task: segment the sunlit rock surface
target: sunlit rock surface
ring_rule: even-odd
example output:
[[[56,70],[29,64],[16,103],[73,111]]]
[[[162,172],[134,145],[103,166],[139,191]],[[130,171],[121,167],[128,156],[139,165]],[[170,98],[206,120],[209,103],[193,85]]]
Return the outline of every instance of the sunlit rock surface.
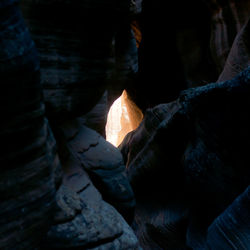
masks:
[[[131,131],[137,128],[143,117],[143,115],[139,108],[129,99],[125,90],[124,90],[121,96],[114,102],[109,111],[107,119],[106,130],[106,139],[114,145],[119,147],[119,145],[127,134]]]

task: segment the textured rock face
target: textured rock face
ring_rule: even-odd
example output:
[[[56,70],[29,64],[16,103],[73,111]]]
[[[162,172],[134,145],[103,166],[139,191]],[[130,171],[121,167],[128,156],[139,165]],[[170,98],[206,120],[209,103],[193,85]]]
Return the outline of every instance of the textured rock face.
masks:
[[[212,14],[212,22],[213,26],[212,27],[211,46],[213,57],[216,63],[218,70],[218,72],[222,72],[228,55],[235,38],[237,34],[245,24],[249,17],[250,13],[250,1],[246,0],[240,0],[234,1],[236,0],[216,1],[218,0],[212,1],[207,1],[211,8]]]
[[[161,247],[163,238],[168,237],[169,233],[166,229],[165,234],[155,241],[150,230],[141,230],[151,224],[157,229],[168,228],[171,223],[171,218],[161,221],[160,225],[155,226],[154,221],[143,221],[143,214],[150,214],[156,216],[165,213],[166,219],[171,206],[178,204],[179,212],[177,222],[171,226],[176,230],[178,223],[182,222],[186,231],[187,246],[197,249],[204,246],[207,228],[218,215],[249,185],[250,175],[248,165],[249,161],[247,151],[250,135],[248,130],[250,119],[248,110],[250,89],[249,84],[250,69],[249,68],[232,80],[220,83],[210,84],[206,86],[188,90],[182,93],[177,101],[166,105],[161,105],[148,112],[139,128],[127,137],[121,149],[127,159],[128,176],[134,189],[139,204],[136,210],[135,228],[144,248],[144,239]],[[152,185],[146,185],[152,178],[158,180]],[[188,209],[188,215],[184,217],[186,209]],[[185,218],[188,218],[189,222],[185,224]],[[148,199],[142,199],[144,195]],[[148,204],[149,208],[145,209]]]
[[[44,248],[50,247],[50,249],[74,249],[80,247],[86,249],[140,249],[138,241],[131,228],[127,224],[120,214],[111,206],[103,200],[101,196],[88,177],[87,173],[81,170],[81,175],[79,175],[80,169],[77,176],[76,171],[74,177],[84,182],[77,182],[82,185],[74,188],[71,183],[67,182],[58,190],[57,197],[58,211],[55,217],[55,222],[48,233]]]
[[[128,93],[134,102],[144,111],[148,108],[151,108],[161,103],[166,103],[175,100],[178,96],[181,90],[191,87],[203,85],[217,79],[218,74],[210,52],[211,13],[205,1],[196,0],[173,2],[165,2],[148,0],[142,2],[142,9],[141,14],[135,17],[136,21],[132,25],[137,39],[139,66],[138,77],[134,83],[127,88]],[[174,17],[166,13],[175,13]],[[153,83],[154,88],[150,87]],[[145,84],[146,82],[152,84]]]
[[[222,83],[208,85],[207,87],[196,92],[191,90],[191,95],[187,94],[188,99],[184,98],[184,102],[190,103],[191,119],[195,120],[193,133],[194,135],[186,149],[184,155],[184,168],[187,178],[187,182],[191,187],[192,192],[197,195],[197,201],[199,198],[199,204],[196,203],[197,209],[191,216],[198,218],[190,228],[188,235],[189,244],[197,248],[201,242],[196,241],[196,233],[205,230],[211,221],[216,216],[228,206],[249,184],[249,179],[248,158],[246,148],[249,142],[249,132],[247,128],[250,120],[248,111],[244,107],[248,107],[249,85],[249,69],[233,80]],[[203,226],[198,220],[203,217],[202,211],[207,213],[206,220]],[[211,97],[213,101],[210,104]]]
[[[60,175],[58,170],[59,162],[55,152],[55,141],[44,115],[44,105],[42,101],[42,93],[41,86],[39,82],[39,63],[37,52],[31,39],[27,28],[21,16],[20,11],[13,1],[5,1],[0,2],[0,80],[1,84],[0,105],[1,114],[2,114],[0,138],[1,143],[0,162],[1,167],[0,186],[0,194],[1,198],[0,207],[0,249],[36,249],[39,245],[42,238],[46,233],[50,225],[54,200],[55,188],[54,178],[57,177],[57,185],[59,181]]]
[[[107,120],[108,110],[109,112],[108,97],[108,91],[105,91],[103,95],[96,105],[87,113],[81,117],[83,124],[88,127],[95,130],[96,131],[104,137],[106,137],[105,129],[105,125]]]
[[[0,78],[1,82],[0,107],[2,117],[0,139],[2,146],[0,153],[1,174],[0,179],[0,249],[104,249],[140,249],[136,236],[128,225],[134,218],[133,227],[144,249],[199,249],[205,247],[215,248],[232,246],[243,247],[248,245],[249,223],[249,161],[248,156],[249,140],[249,68],[234,79],[230,80],[249,65],[249,6],[249,1],[206,1],[210,4],[214,21],[212,41],[219,72],[226,65],[217,83],[183,92],[176,101],[159,105],[145,112],[145,118],[137,130],[127,136],[120,148],[124,156],[100,135],[86,126],[91,126],[103,135],[107,111],[114,99],[126,88],[131,99],[143,109],[175,99],[188,81],[192,84],[200,79],[208,81],[214,77],[206,56],[210,17],[200,0],[182,1],[181,8],[179,2],[145,1],[143,6],[141,1],[86,0],[80,1],[56,0],[23,0],[21,4],[25,18],[39,52],[39,57],[17,6],[17,0],[1,0],[0,5]],[[136,40],[129,24],[139,14],[140,20],[137,32],[141,29]],[[138,198],[138,204],[135,209],[135,197],[127,177],[128,176]],[[167,12],[177,12],[174,21]],[[196,6],[203,7],[201,12],[194,11]],[[59,157],[56,153],[56,144],[53,133],[57,141]],[[232,47],[233,39],[240,30]],[[126,174],[124,160],[128,166]],[[43,91],[45,106],[42,98]]]
[[[109,144],[96,132],[81,125],[87,119],[71,120],[66,123],[60,122],[70,116],[80,115],[94,105],[103,92],[109,72],[110,47],[114,34],[114,27],[112,17],[118,14],[115,10],[119,6],[109,2],[101,6],[96,3],[86,1],[73,6],[64,1],[22,1],[22,7],[40,52],[41,66],[41,85],[40,76],[39,57],[17,5],[13,5],[14,1],[0,1],[0,74],[2,91],[0,101],[3,118],[0,135],[2,146],[0,156],[1,169],[0,186],[1,201],[0,208],[0,249],[54,249],[83,247],[85,249],[140,249],[137,238],[127,223],[114,207],[105,202],[103,198],[116,207],[127,220],[131,220],[135,204],[134,195],[126,176],[122,157],[118,149]],[[77,6],[85,21],[98,15],[98,21],[105,17],[100,11],[101,7],[107,8],[112,15],[101,24],[93,22],[89,28],[85,22],[84,33],[80,32],[79,16],[67,23],[61,22],[66,10],[70,13],[77,10]],[[50,121],[54,122],[52,127],[56,135],[60,156],[60,162],[57,154],[56,143],[48,121],[45,117],[45,107],[42,97],[42,85],[44,89],[44,94],[47,113]],[[92,183],[82,165],[91,175],[95,185],[102,191],[102,197]],[[59,14],[54,18],[55,8]],[[121,8],[126,12],[126,5]],[[60,169],[62,161],[63,173]],[[72,28],[72,23],[77,24]]]
[[[188,87],[194,87],[204,85],[210,82],[214,82],[218,77],[218,72],[217,70],[211,54],[210,44],[211,32],[211,23],[212,15],[205,1],[196,0],[187,1],[189,2],[184,1],[176,3],[175,10],[177,16],[174,20],[174,24],[170,24],[175,27],[176,31],[176,42],[179,55],[182,65],[183,70],[185,74],[185,77],[188,83]]]
[[[249,236],[250,232],[250,217],[249,213],[250,205],[250,185],[223,213],[211,224],[212,225],[208,228],[207,241],[207,247],[211,249],[227,249],[231,248],[240,249],[248,249],[250,244],[250,240]]]
[[[74,164],[84,168],[89,174],[94,184],[102,194],[104,199],[113,205],[127,220],[131,221],[135,204],[134,195],[126,176],[125,171],[125,167],[122,156],[118,149],[108,142],[96,132],[83,125],[80,119],[65,123],[58,128],[57,131],[61,131],[57,137],[61,145],[65,145],[66,149],[61,149],[63,155],[61,158],[67,157],[64,161],[68,162],[67,158],[73,158]],[[69,162],[63,165],[70,166]],[[64,156],[68,154],[72,156]]]
[[[91,109],[103,95],[106,85],[114,66],[114,58],[112,54],[112,42],[115,36],[115,32],[120,25],[121,21],[127,15],[129,8],[129,3],[126,1],[122,1],[116,4],[112,1],[84,1],[73,3],[66,1],[48,1],[44,0],[36,1],[24,0],[22,4],[23,13],[28,23],[33,38],[40,53],[41,63],[41,81],[43,86],[47,113],[49,117],[61,119],[71,116],[82,115]]]
[[[167,183],[166,179],[165,170],[162,166],[162,162],[169,162],[170,166],[175,166],[172,168],[168,168],[167,171],[178,173],[178,164],[175,159],[179,159],[178,155],[183,151],[183,143],[185,146],[185,139],[178,144],[176,144],[176,137],[185,138],[187,131],[185,126],[179,124],[185,124],[185,117],[182,116],[179,111],[180,107],[178,102],[174,102],[169,104],[163,104],[147,111],[144,119],[138,128],[133,132],[127,136],[120,147],[122,152],[127,160],[128,176],[133,186],[136,186],[135,191],[141,190],[145,194],[145,189],[150,192],[151,186],[145,184],[150,180],[147,178],[162,178],[166,180],[155,183],[154,187],[164,185]],[[166,145],[165,138],[167,133],[169,137],[168,140],[171,147]],[[141,181],[137,182],[138,179],[142,180],[145,185],[142,185]],[[168,130],[164,129],[166,125],[170,128]],[[161,149],[163,147],[166,149],[163,153]],[[159,172],[163,171],[159,177]]]
[[[63,182],[56,195],[57,206],[57,210],[54,217],[54,224],[50,229],[44,242],[43,248],[61,249],[64,248],[73,249],[77,248],[92,249],[140,249],[137,238],[124,219],[131,221],[132,219],[135,203],[133,192],[125,174],[125,168],[121,153],[114,146],[107,142],[95,131],[82,125],[83,119],[75,119],[66,122],[55,128],[57,141],[59,146],[59,153],[63,169]],[[116,211],[118,210],[124,217],[124,218]]]
[[[235,39],[227,59],[223,70],[219,77],[218,81],[223,81],[228,80],[234,77],[239,73],[245,68],[249,66],[250,66],[250,44],[249,40],[250,34],[250,18],[247,23],[243,26],[241,30],[237,35]]]
[[[66,119],[84,115],[86,124],[105,136],[105,124],[108,110],[115,99],[119,97],[130,81],[133,82],[133,76],[138,70],[138,64],[136,43],[130,25],[130,17],[140,11],[140,1],[132,1],[124,0],[117,3],[114,1],[81,1],[75,2],[63,1],[49,1],[43,0],[39,1],[23,0],[22,5],[23,13],[40,54],[41,64],[41,81],[43,86],[46,108],[46,113],[50,121],[61,121]],[[71,18],[64,18],[67,16]]]
[[[167,102],[175,99],[178,95],[180,90],[186,88],[186,83],[183,72],[181,68],[181,64],[179,56],[176,56],[178,53],[176,45],[175,34],[172,25],[168,25],[169,17],[164,10],[170,9],[174,9],[172,2],[167,7],[168,3],[160,3],[160,1],[145,1],[142,5],[142,12],[140,18],[140,24],[142,35],[142,40],[139,49],[139,73],[135,83],[127,87],[128,93],[132,100],[137,104],[139,108],[145,111],[147,107],[152,107],[158,104]],[[163,35],[165,30],[167,30],[168,36]],[[153,84],[154,88],[148,87]],[[168,73],[168,79],[165,77]]]

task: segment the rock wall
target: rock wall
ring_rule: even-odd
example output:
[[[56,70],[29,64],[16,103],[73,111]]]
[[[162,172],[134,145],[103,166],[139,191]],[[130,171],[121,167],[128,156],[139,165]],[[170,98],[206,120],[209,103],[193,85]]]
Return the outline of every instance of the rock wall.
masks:
[[[244,69],[250,65],[249,50],[250,46],[249,44],[250,26],[250,18],[245,24],[237,35],[235,39],[233,44],[226,61],[225,66],[218,79],[218,81],[223,81],[228,80],[234,77]]]
[[[113,22],[113,18],[120,20],[128,14],[129,5],[125,2],[117,5],[112,1],[103,3],[86,1],[73,5],[66,1],[21,1],[25,22],[16,0],[0,2],[0,74],[2,86],[1,109],[4,119],[1,124],[1,147],[0,159],[2,170],[0,181],[1,205],[0,204],[1,224],[0,249],[59,249],[63,248],[106,249],[114,248],[129,249],[140,249],[137,238],[125,220],[132,221],[135,202],[133,193],[125,173],[125,167],[120,152],[96,132],[84,126],[75,127],[76,117],[85,113],[95,105],[106,89],[109,76],[114,69],[112,50],[112,43],[118,23]],[[67,14],[75,14],[73,19],[64,19]],[[82,27],[81,19],[86,21]],[[77,155],[81,153],[80,161]],[[100,189],[101,194],[94,186]],[[28,27],[32,34],[31,38]]]
[[[122,24],[124,19],[128,15],[129,5],[128,1],[121,1],[118,5],[111,1],[102,2],[98,1],[84,1],[75,3],[71,3],[67,1],[45,1],[47,0],[35,1],[26,0],[22,2],[22,9],[32,35],[40,54],[41,64],[41,81],[44,91],[46,110],[48,117],[54,119],[56,118],[60,120],[69,117],[79,116],[89,111],[96,104],[103,94],[107,86],[107,82],[111,75],[114,68],[114,49],[112,43],[115,37],[115,34]]]
[[[11,249],[142,249],[168,249],[238,247],[246,248],[250,245],[248,237],[249,181],[248,155],[249,137],[249,37],[249,1],[203,1],[197,0],[176,2],[144,1],[107,1],[87,0],[74,2],[65,0],[22,0],[21,5],[25,20],[21,16],[17,0],[3,0],[0,4],[0,75],[2,90],[0,95],[1,109],[3,116],[0,135],[2,146],[0,153],[1,168],[0,187],[1,200],[0,209],[0,249]],[[128,134],[118,149],[105,141],[105,124],[108,110],[113,101],[122,93],[123,89],[127,90],[129,102],[137,104],[145,117],[137,129]],[[209,40],[212,47],[214,63],[209,48]],[[198,88],[188,88],[198,85],[206,85]],[[133,231],[128,224],[132,223]]]
[[[248,68],[232,80],[191,89],[184,91],[176,101],[165,105],[160,105],[147,112],[144,119],[139,128],[127,136],[123,143],[121,150],[127,160],[127,166],[128,176],[137,198],[137,204],[134,227],[142,245],[146,250],[155,245],[159,247],[167,247],[170,242],[164,242],[164,237],[170,237],[173,227],[174,237],[178,237],[178,233],[185,231],[182,243],[194,249],[199,249],[204,246],[206,237],[206,230],[215,218],[239,195],[248,187],[250,178],[247,150],[250,136],[248,130],[250,119],[248,109],[249,103],[249,77],[250,73]],[[158,238],[150,231],[150,227],[163,233]],[[170,213],[175,208],[175,217]],[[153,218],[162,218],[159,222]],[[182,227],[178,229],[181,222]]]
[[[247,1],[241,0],[237,1],[233,0],[219,1],[208,1],[207,2],[210,7],[212,15],[212,25],[211,44],[211,48],[213,57],[218,69],[219,74],[223,70],[226,60],[232,45],[237,34],[245,24],[249,17],[250,9],[250,1],[246,0]]]
[[[6,0],[0,2],[0,73],[1,91],[0,98],[2,119],[0,124],[1,129],[0,138],[1,142],[0,163],[1,167],[0,186],[0,194],[1,198],[0,209],[1,220],[0,221],[0,249],[36,249],[39,245],[44,235],[50,227],[53,209],[55,190],[55,186],[60,182],[60,167],[55,147],[55,140],[47,122],[45,118],[45,109],[42,97],[42,90],[39,78],[39,61],[36,49],[30,35],[15,1]]]
[[[74,119],[63,124],[57,127],[56,134],[60,158],[63,170],[63,181],[56,195],[57,208],[54,214],[53,221],[53,225],[48,232],[46,238],[43,243],[42,249],[76,249],[80,248],[101,250],[110,249],[140,249],[138,241],[133,231],[127,223],[132,221],[134,212],[135,202],[134,195],[125,173],[125,166],[121,154],[118,149],[109,143],[99,134],[95,131],[83,125],[81,119]]]

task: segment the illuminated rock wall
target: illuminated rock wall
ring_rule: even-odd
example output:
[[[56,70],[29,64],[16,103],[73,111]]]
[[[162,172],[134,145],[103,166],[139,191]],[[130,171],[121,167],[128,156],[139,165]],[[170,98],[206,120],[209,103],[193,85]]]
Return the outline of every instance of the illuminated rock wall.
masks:
[[[106,139],[114,145],[119,147],[119,145],[127,134],[131,131],[137,128],[139,124],[142,120],[143,119],[143,115],[139,108],[136,105],[136,104],[129,99],[127,94],[125,90],[124,90],[121,96],[114,102],[109,111],[107,119],[106,130]]]

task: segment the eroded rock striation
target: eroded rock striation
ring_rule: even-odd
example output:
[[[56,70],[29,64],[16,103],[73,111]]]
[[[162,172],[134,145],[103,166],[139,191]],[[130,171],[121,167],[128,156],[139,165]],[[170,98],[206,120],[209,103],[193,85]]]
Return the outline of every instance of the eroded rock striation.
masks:
[[[218,81],[222,81],[229,80],[234,77],[242,71],[242,70],[250,65],[250,52],[249,50],[250,46],[249,42],[250,32],[250,18],[245,24],[237,35],[235,39],[224,66],[224,68],[220,75],[218,79]]]
[[[66,1],[50,1],[44,0],[36,1],[24,0],[22,4],[23,13],[40,54],[41,64],[41,82],[43,86],[47,115],[53,119],[64,120],[68,117],[79,116],[87,112],[96,104],[103,94],[114,68],[113,41],[117,32],[128,14],[129,10],[129,1],[122,1],[117,4],[112,1],[80,1],[73,3]]]
[[[56,128],[56,135],[63,172],[63,181],[56,195],[57,206],[57,210],[54,216],[54,225],[50,228],[43,246],[44,248],[60,249],[64,248],[73,249],[82,247],[86,249],[140,249],[138,241],[134,233],[125,220],[131,223],[134,213],[135,201],[133,192],[127,178],[125,171],[125,167],[122,156],[118,149],[108,142],[99,134],[95,131],[83,125],[83,120],[79,118],[65,122]]]
[[[53,211],[55,187],[60,181],[60,164],[56,153],[55,140],[45,116],[45,109],[42,97],[42,88],[39,79],[39,60],[35,46],[31,38],[20,11],[15,1],[3,0],[0,4],[0,76],[1,88],[0,101],[1,105],[0,109],[2,114],[0,138],[1,142],[0,163],[1,168],[0,185],[0,194],[1,198],[0,207],[0,249],[36,249],[39,245],[42,238],[49,228]]]
[[[22,0],[21,5],[25,20],[21,16],[17,0],[1,0],[0,5],[0,72],[1,90],[0,99],[2,115],[0,138],[2,145],[0,153],[1,174],[0,179],[0,248],[5,250],[14,249],[142,249],[162,249],[249,248],[249,161],[248,157],[250,116],[248,111],[250,90],[249,45],[249,1],[199,1],[170,2],[131,0],[114,1]],[[145,117],[137,129],[128,134],[118,149],[105,140],[105,124],[109,107],[125,88],[128,94],[128,116],[133,116],[133,110],[142,116],[141,111],[131,104],[137,104]],[[216,69],[208,49],[210,38]],[[202,87],[188,89],[180,93],[185,87],[206,85]],[[134,118],[133,129],[140,121]],[[174,20],[169,13],[176,12]]]
[[[213,1],[208,0],[207,2],[210,7],[212,15],[211,45],[212,54],[218,69],[218,72],[221,72],[223,69],[232,45],[236,36],[249,19],[250,11],[250,2],[242,0],[231,0],[221,1],[217,0]]]
[[[66,162],[63,166],[70,169],[74,166],[77,166],[85,169],[90,176],[94,184],[102,194],[103,198],[114,206],[124,217],[130,221],[132,218],[135,205],[134,195],[125,173],[125,165],[121,154],[119,150],[107,141],[99,134],[95,131],[83,125],[80,118],[63,124],[57,130],[59,134],[57,137],[59,142],[65,141],[59,145],[65,145],[60,147],[61,157],[63,163]]]
[[[212,249],[225,248],[245,249],[249,248],[249,239],[250,229],[249,224],[250,224],[249,220],[250,218],[249,214],[250,204],[250,186],[248,186],[244,192],[238,197],[235,200],[220,216],[218,216],[208,229],[207,238],[207,247]]]
[[[22,1],[23,12],[35,43],[32,40],[16,1],[7,0],[0,3],[0,74],[2,86],[1,109],[4,119],[1,124],[1,139],[2,145],[0,159],[2,170],[0,181],[1,205],[0,203],[1,224],[0,249],[74,248],[79,247],[95,249],[140,249],[137,238],[120,213],[128,220],[132,220],[135,203],[133,192],[125,174],[125,166],[120,152],[96,132],[83,126],[75,126],[73,117],[84,114],[93,107],[104,93],[110,73],[113,69],[112,54],[112,42],[114,38],[117,23],[113,19],[120,20],[127,15],[126,1],[118,5],[111,1],[99,6],[100,2],[83,2],[73,5],[66,1]],[[63,22],[69,13],[75,13],[74,19]],[[102,194],[95,188],[90,179],[88,173],[94,176],[92,178]],[[106,202],[112,203],[117,209]],[[81,20],[85,20],[83,27]]]
[[[205,244],[206,230],[215,218],[249,185],[250,175],[248,165],[247,146],[250,140],[250,135],[248,130],[250,119],[248,110],[250,89],[250,67],[231,80],[212,84],[202,87],[190,89],[182,93],[176,102],[156,107],[148,112],[139,128],[128,136],[121,149],[127,159],[127,166],[128,176],[135,191],[138,203],[145,204],[149,206],[145,213],[152,213],[156,216],[161,214],[162,207],[166,206],[165,213],[166,218],[158,228],[169,226],[167,216],[170,207],[180,203],[177,207],[181,210],[179,217],[183,221],[188,218],[186,226],[186,238],[188,246],[197,250]],[[150,218],[146,222],[141,219],[146,210],[140,205],[136,212],[135,219],[137,234],[141,239],[152,239],[152,244],[156,244],[148,229],[140,234],[141,227],[156,226]],[[160,247],[163,239],[161,238],[155,240]],[[182,218],[186,208],[190,212]],[[147,185],[149,180],[154,180],[152,185]],[[149,247],[142,241],[143,247]],[[168,237],[167,232],[161,237]],[[144,195],[148,199],[143,199]],[[161,197],[170,197],[165,199]]]
[[[138,241],[132,230],[125,221],[123,217],[118,213],[116,209],[102,199],[101,195],[94,186],[85,171],[78,169],[78,171],[75,169],[73,174],[68,175],[68,180],[62,185],[57,193],[57,202],[58,208],[54,218],[54,224],[47,233],[47,238],[43,245],[43,250],[48,248],[53,249],[76,249],[80,248],[89,249],[141,249],[139,246]],[[72,184],[69,180],[73,178],[74,184]]]

